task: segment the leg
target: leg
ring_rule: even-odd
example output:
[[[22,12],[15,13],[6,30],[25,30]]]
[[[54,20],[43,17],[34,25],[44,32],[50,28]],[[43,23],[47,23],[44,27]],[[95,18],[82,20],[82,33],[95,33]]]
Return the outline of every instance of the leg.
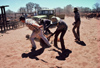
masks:
[[[48,30],[49,29],[45,28],[45,34],[47,34]]]
[[[39,35],[48,46],[51,46],[49,42],[45,36],[43,34],[41,30],[39,33]]]
[[[34,39],[36,36],[36,34],[34,33],[32,33],[30,39],[32,45],[33,46],[31,47],[36,49],[36,43],[35,45]]]
[[[48,29],[50,28],[46,28],[46,31],[50,33],[53,33]]]
[[[74,35],[75,39],[77,39],[77,35],[75,31],[76,27],[76,25],[75,25],[72,30]]]
[[[46,26],[44,21],[41,22],[43,22],[44,30],[43,32],[46,33],[45,30],[46,32]]]
[[[79,42],[80,40],[80,34],[79,27],[77,27],[77,34],[79,38]]]
[[[77,34],[79,38],[79,42],[80,40],[80,21],[77,28]]]
[[[57,46],[57,42],[58,36],[60,33],[60,31],[58,31],[57,33],[56,31],[54,42],[54,46],[58,47]]]
[[[79,27],[80,25],[80,21],[78,21],[73,28],[73,33],[76,39],[74,40],[79,41],[80,41],[79,34],[75,32],[75,29]],[[78,29],[78,31],[79,31],[79,30]]]
[[[63,30],[61,34],[60,39],[62,50],[65,50],[64,39],[63,38],[66,32],[66,30]]]
[[[49,27],[52,25],[50,24],[46,27],[46,31],[50,33],[52,33],[49,29]]]

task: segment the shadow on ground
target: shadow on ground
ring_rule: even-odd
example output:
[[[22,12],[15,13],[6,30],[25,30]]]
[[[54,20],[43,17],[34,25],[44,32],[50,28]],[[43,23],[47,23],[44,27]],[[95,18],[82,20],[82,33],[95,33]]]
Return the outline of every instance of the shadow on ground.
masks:
[[[83,41],[79,41],[81,42],[75,42],[78,44],[84,46],[86,46],[86,43]]]
[[[44,51],[46,49],[43,48],[42,48],[38,49],[38,50],[27,53],[23,53],[22,56],[22,58],[26,58],[29,57],[30,59],[34,59],[39,60],[39,58],[37,56],[41,55]]]
[[[56,56],[56,59],[61,60],[65,60],[68,56],[69,58],[69,54],[73,52],[72,51],[68,49],[64,49],[66,50],[62,51],[62,54],[60,51],[53,49],[53,51],[58,52],[59,56]]]
[[[29,58],[38,60],[40,59],[36,57],[40,55],[44,52],[45,48],[49,48],[41,38],[40,40],[40,45],[43,47],[39,49],[28,53],[24,53],[22,54],[22,58],[26,58],[29,57]]]

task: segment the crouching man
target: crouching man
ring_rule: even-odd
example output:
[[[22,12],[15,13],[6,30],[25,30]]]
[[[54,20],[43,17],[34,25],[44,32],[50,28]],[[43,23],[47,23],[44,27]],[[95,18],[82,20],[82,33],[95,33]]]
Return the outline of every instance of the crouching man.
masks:
[[[47,19],[43,19],[39,21],[41,22],[39,23],[42,23],[44,27],[44,32],[45,30],[44,34],[49,34],[47,33],[52,34],[52,33],[49,29],[49,28],[51,25],[51,20]]]
[[[35,36],[36,37],[40,37],[48,46],[49,48],[51,46],[49,42],[45,36],[43,34],[41,29],[43,26],[42,25],[38,25],[36,21],[32,19],[25,19],[25,17],[20,17],[20,21],[23,23],[25,23],[27,27],[31,30],[32,30],[32,33],[30,39],[32,46],[31,52],[32,50],[33,52],[36,48],[36,45],[34,41]]]
[[[60,39],[62,49],[62,51],[65,50],[64,39],[63,38],[66,32],[68,27],[67,24],[58,17],[53,16],[51,20],[52,20],[53,23],[56,23],[57,27],[56,31],[47,38],[50,39],[50,37],[54,35],[55,34],[54,45],[56,48],[57,46],[58,48],[57,43],[58,36],[61,32]]]

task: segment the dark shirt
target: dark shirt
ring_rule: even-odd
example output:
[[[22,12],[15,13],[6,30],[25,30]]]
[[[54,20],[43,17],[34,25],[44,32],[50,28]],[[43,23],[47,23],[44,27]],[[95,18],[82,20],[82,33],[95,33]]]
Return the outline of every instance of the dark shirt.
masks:
[[[57,30],[66,30],[68,26],[67,25],[64,21],[60,20],[57,24]]]
[[[75,22],[80,21],[80,14],[77,12],[75,12],[75,16],[74,19],[75,17]]]
[[[47,19],[46,20],[45,18],[44,23],[46,26],[50,25],[50,23],[51,21]]]
[[[47,19],[44,19],[40,21],[41,25],[42,23],[44,27],[44,29],[49,26],[50,26],[50,24],[51,20]]]

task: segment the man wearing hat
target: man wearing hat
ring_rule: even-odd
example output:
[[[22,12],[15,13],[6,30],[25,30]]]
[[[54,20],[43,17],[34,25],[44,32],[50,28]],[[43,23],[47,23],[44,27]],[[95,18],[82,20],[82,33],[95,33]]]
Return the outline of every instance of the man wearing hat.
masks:
[[[81,22],[80,17],[80,15],[77,8],[74,8],[74,12],[75,14],[74,19],[75,17],[75,22],[73,24],[74,26],[72,30],[75,38],[75,42],[80,42],[80,34],[79,30]],[[75,33],[75,28],[77,31]]]
[[[58,36],[61,32],[60,38],[61,46],[62,47],[62,51],[65,50],[64,39],[63,38],[66,32],[68,27],[67,24],[58,17],[53,16],[51,20],[52,20],[53,23],[57,25],[57,27],[56,31],[49,36],[48,39],[51,39],[49,38],[55,34],[54,45],[54,46],[58,48],[57,43]]]

